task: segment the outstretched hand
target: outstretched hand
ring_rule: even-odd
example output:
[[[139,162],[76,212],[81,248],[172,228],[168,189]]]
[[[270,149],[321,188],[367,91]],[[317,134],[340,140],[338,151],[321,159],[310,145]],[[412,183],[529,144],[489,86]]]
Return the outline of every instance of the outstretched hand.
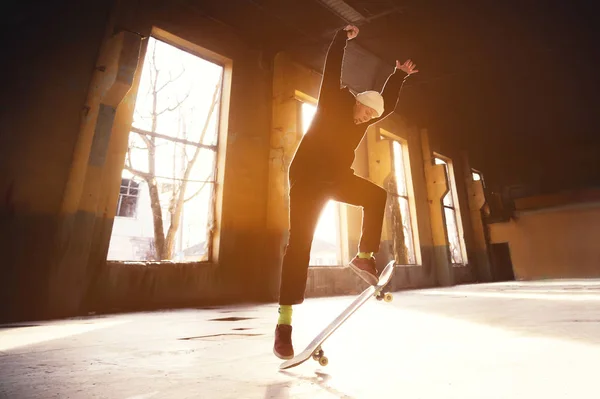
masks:
[[[396,62],[396,68],[401,70],[410,75],[418,72],[416,68],[416,64],[414,64],[410,59],[404,62],[404,64],[400,64],[400,63],[397,59]]]
[[[358,35],[359,31],[358,27],[357,27],[353,25],[347,25],[343,30],[347,32],[347,39],[350,40],[354,38]]]

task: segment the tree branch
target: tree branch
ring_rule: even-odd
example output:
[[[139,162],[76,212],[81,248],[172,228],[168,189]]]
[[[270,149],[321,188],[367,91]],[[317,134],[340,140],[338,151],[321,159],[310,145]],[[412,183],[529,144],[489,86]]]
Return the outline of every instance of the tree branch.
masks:
[[[182,68],[182,70],[180,74],[176,77],[174,79],[169,71],[169,80],[163,84],[160,88],[156,89],[156,92],[154,92],[158,94],[161,91],[169,84],[174,82],[180,78],[182,77],[185,72],[185,68]]]
[[[149,74],[150,80],[150,85],[148,94],[151,94],[150,90],[155,89],[158,77],[158,70],[156,67],[156,42],[154,42],[154,44],[152,48],[152,56],[149,63],[151,68],[153,72]]]
[[[148,138],[146,134],[141,133],[135,130],[137,130],[137,129],[132,127],[131,131],[135,133],[138,133],[140,137],[144,142],[147,150],[154,147],[154,143]]]
[[[132,126],[130,131],[139,134],[143,138],[145,138],[145,141],[148,140],[147,136],[160,138],[183,144],[215,151],[217,150],[217,146],[213,145],[202,144],[197,142],[194,142],[154,132],[138,128]]]
[[[203,183],[199,189],[192,195],[186,199],[184,199],[185,204],[197,196],[203,190],[206,185],[206,183]]]
[[[150,181],[152,177],[149,173],[142,172],[131,167],[127,165],[123,168],[138,177],[142,178],[147,181]]]
[[[148,147],[144,147],[136,146],[135,144],[131,143],[130,145],[129,143],[128,151],[128,153],[130,149],[144,150],[148,150]]]
[[[176,110],[186,101],[190,94],[190,92],[188,91],[182,100],[178,100],[176,105],[172,106],[173,107],[168,107],[160,111],[155,114],[155,117],[157,117],[168,111],[171,112],[175,111]]]

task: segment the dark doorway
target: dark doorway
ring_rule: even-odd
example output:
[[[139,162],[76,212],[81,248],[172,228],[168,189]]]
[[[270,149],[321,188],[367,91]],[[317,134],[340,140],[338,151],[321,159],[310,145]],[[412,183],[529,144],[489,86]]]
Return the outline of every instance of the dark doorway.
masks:
[[[515,280],[509,245],[508,243],[498,243],[494,244],[490,244],[490,259],[492,264],[493,278],[494,281],[511,281]]]

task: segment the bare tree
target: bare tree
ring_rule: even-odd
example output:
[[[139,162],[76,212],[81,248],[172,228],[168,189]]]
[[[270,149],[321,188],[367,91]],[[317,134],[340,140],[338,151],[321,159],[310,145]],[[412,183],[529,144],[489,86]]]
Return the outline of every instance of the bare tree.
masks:
[[[408,264],[408,250],[405,243],[404,231],[402,221],[403,217],[400,209],[400,205],[398,199],[398,187],[395,173],[392,171],[384,181],[384,185],[388,194],[386,216],[388,223],[388,233],[391,241],[390,246],[390,251],[393,255],[396,264]]]
[[[144,180],[148,186],[151,206],[153,217],[155,258],[159,260],[169,260],[173,258],[177,232],[181,224],[181,218],[184,204],[199,194],[205,186],[209,176],[202,183],[199,189],[190,196],[186,197],[186,192],[192,171],[198,159],[202,149],[210,149],[214,151],[215,147],[203,143],[212,117],[219,103],[222,75],[216,85],[212,97],[212,101],[201,131],[198,140],[194,142],[188,140],[186,113],[183,108],[190,94],[190,90],[180,99],[176,99],[174,103],[159,110],[159,96],[164,89],[175,82],[184,75],[185,71],[183,67],[181,73],[174,77],[169,72],[169,78],[159,85],[159,79],[161,72],[156,63],[156,44],[151,48],[152,56],[150,62],[150,89],[148,93],[151,97],[152,103],[149,117],[151,122],[151,127],[149,131],[134,127],[130,130],[141,138],[141,146],[137,146],[136,140],[131,140],[126,158],[125,169]],[[173,171],[173,176],[169,185],[170,196],[168,209],[169,217],[169,224],[165,235],[164,217],[160,199],[160,189],[159,180],[164,176],[158,176],[156,167],[158,142],[156,138],[170,140],[180,147],[183,161],[180,172]],[[157,133],[159,117],[167,112],[179,111],[177,135],[168,135]],[[142,150],[146,151],[148,167],[147,173],[138,168],[134,167],[132,159],[132,149]],[[189,157],[186,149],[190,146],[194,147],[193,153]],[[179,179],[175,174],[180,174]]]

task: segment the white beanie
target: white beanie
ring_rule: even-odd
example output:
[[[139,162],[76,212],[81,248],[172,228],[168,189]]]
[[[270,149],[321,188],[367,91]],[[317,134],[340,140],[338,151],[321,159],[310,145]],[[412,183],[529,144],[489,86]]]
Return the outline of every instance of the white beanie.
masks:
[[[367,91],[357,94],[356,100],[365,105],[373,109],[377,112],[377,117],[381,116],[384,111],[384,100],[380,93],[376,91]]]

